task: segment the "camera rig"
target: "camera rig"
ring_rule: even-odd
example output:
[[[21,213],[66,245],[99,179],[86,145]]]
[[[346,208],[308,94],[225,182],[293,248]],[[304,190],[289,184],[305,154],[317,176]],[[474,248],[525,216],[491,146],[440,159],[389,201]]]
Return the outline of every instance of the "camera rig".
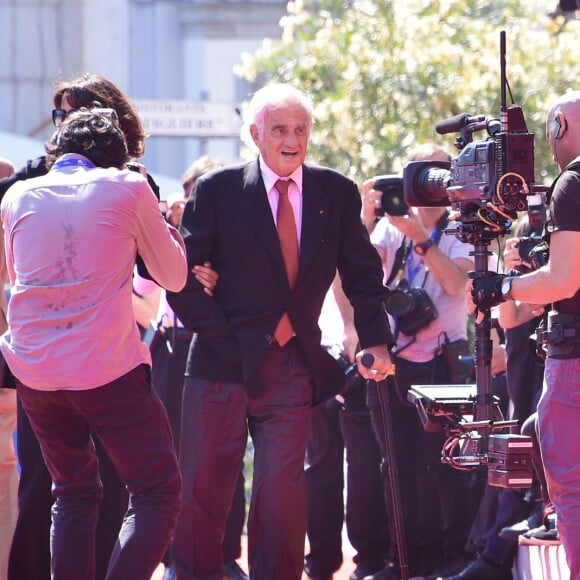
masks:
[[[508,233],[518,212],[528,210],[532,220],[543,203],[547,188],[534,184],[534,135],[528,132],[521,107],[513,104],[507,107],[506,98],[505,35],[503,30],[500,35],[501,93],[501,115],[499,120],[464,114],[437,123],[436,130],[439,134],[459,132],[455,144],[460,153],[449,163],[427,161],[411,162],[405,166],[402,181],[404,199],[408,206],[450,206],[456,213],[453,218],[457,227],[447,229],[445,233],[455,235],[461,242],[473,244],[474,270],[469,273],[470,280],[494,275],[488,268],[489,244],[495,239]],[[491,389],[491,368],[492,342],[490,338],[491,318],[489,309],[483,309],[481,322],[475,322],[475,385],[414,385],[409,392],[409,400],[415,404],[426,430],[444,429],[448,436],[442,454],[442,461],[458,469],[471,469],[483,466],[488,467],[488,483],[502,487],[528,487],[532,484],[531,437],[500,432],[517,426],[519,422],[504,420]],[[473,141],[473,132],[486,129],[489,136],[485,140]]]

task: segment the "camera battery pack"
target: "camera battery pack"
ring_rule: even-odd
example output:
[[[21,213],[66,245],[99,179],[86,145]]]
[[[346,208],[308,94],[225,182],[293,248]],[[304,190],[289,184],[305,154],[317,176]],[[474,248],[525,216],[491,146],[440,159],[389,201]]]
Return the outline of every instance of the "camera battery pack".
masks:
[[[533,444],[531,437],[522,435],[510,434],[494,434],[489,437],[488,444],[488,483],[493,486],[508,488],[527,488],[531,486],[533,476],[531,455]]]
[[[490,453],[505,454],[520,453],[525,452],[530,453],[532,449],[533,445],[531,437],[525,435],[509,434],[492,434],[489,438],[488,450]]]
[[[488,484],[496,487],[516,489],[525,489],[531,487],[533,479],[531,469],[528,471],[509,471],[489,468],[488,473]]]

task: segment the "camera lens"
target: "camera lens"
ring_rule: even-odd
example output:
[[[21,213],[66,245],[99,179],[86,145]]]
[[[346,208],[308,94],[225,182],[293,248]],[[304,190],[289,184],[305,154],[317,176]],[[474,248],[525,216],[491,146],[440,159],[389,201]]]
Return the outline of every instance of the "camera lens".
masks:
[[[411,310],[413,306],[413,297],[409,293],[398,290],[394,290],[388,296],[385,305],[387,312],[393,316],[398,317],[403,316]]]

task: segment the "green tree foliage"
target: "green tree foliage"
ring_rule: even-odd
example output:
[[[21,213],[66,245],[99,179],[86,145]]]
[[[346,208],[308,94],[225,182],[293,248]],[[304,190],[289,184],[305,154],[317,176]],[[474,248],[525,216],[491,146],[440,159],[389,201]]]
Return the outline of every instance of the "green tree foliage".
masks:
[[[555,167],[545,140],[544,117],[548,104],[560,93],[580,87],[580,68],[577,61],[577,48],[580,44],[580,22],[547,15],[551,6],[540,0],[348,0],[295,0],[288,3],[288,14],[281,21],[282,33],[280,39],[267,39],[258,53],[244,55],[236,73],[257,84],[272,81],[291,82],[308,91],[315,101],[315,124],[309,158],[338,169],[359,181],[368,176],[399,171],[401,158],[410,147],[428,141],[438,141],[455,154],[454,135],[437,136],[434,129],[435,122],[460,113],[483,114],[498,118],[500,111],[500,30],[506,30],[507,76],[514,102],[522,106],[529,130],[536,134],[536,182],[554,175]],[[474,140],[485,139],[486,133],[475,133]]]

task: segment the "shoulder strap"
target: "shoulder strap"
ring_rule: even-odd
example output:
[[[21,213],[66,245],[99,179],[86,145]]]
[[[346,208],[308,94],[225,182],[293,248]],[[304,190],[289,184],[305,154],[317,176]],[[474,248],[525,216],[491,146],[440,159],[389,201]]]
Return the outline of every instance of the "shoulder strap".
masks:
[[[406,242],[407,239],[405,235],[401,244],[396,252],[395,257],[391,271],[387,280],[385,284],[388,287],[401,271],[404,269],[407,255],[409,250],[409,246]]]
[[[392,269],[385,285],[388,287],[397,276],[405,267],[408,254],[411,250],[411,243],[407,244],[407,239],[405,235],[400,246],[397,250],[395,256]],[[449,213],[446,211],[439,220],[436,227],[436,232],[433,244],[438,245],[442,235],[448,224]]]
[[[434,245],[437,247],[441,239],[443,233],[447,227],[449,219],[449,212],[446,210],[439,219],[436,225],[435,235],[433,239]],[[425,275],[423,281],[421,288],[424,288],[427,278],[429,274],[429,269],[426,269]]]

